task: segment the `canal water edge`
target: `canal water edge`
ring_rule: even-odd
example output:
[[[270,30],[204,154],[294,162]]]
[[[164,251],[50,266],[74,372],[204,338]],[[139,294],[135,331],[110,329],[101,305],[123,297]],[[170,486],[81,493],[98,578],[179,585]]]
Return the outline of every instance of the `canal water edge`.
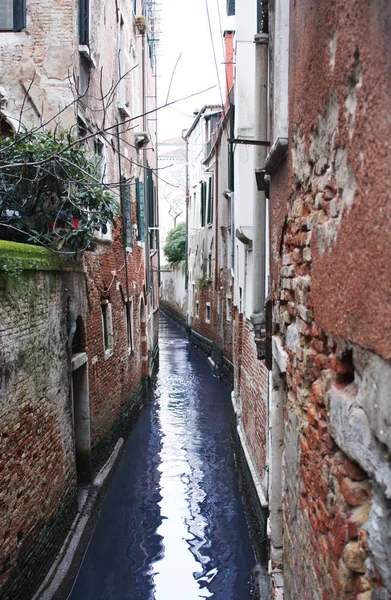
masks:
[[[117,448],[120,458],[113,457],[111,466],[118,464],[108,487],[109,476],[101,487],[92,518],[87,519],[88,524],[70,571],[52,598],[56,600],[65,600],[75,578],[69,600],[123,600],[191,600],[198,598],[214,598],[218,600],[245,600],[253,598],[267,599],[269,586],[265,568],[258,565],[250,539],[236,472],[232,441],[233,412],[230,400],[230,392],[204,357],[192,347],[182,329],[163,314],[160,327],[160,368],[154,380],[150,400],[140,413],[140,417],[122,448]],[[262,533],[254,524],[254,515],[250,510],[249,526],[262,545],[260,558],[266,558],[266,544]],[[242,488],[248,496],[239,453],[237,453]],[[77,565],[91,535],[88,546],[76,578]],[[110,463],[105,471],[110,474]]]

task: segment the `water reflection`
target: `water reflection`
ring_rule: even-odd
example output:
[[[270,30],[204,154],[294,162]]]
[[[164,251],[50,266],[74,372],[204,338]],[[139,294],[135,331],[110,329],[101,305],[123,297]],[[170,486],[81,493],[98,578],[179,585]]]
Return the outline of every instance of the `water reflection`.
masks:
[[[237,486],[229,433],[229,394],[225,387],[212,373],[206,361],[191,348],[181,330],[163,317],[160,330],[160,364],[151,405],[143,411],[127,442],[124,454],[108,494],[71,596],[71,600],[193,600],[212,597],[217,600],[250,600],[249,574],[255,563]]]

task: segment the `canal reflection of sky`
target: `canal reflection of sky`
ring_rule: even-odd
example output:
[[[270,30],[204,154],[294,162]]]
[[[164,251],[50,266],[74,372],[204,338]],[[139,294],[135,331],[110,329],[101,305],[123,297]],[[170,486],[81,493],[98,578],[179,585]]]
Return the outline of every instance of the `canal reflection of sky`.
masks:
[[[255,563],[237,484],[230,438],[230,396],[225,386],[211,371],[207,361],[190,347],[181,329],[162,317],[160,331],[160,363],[150,405],[143,410],[139,420],[126,443],[125,451],[108,493],[71,596],[69,600],[195,600],[209,598],[217,600],[250,600],[250,572]]]

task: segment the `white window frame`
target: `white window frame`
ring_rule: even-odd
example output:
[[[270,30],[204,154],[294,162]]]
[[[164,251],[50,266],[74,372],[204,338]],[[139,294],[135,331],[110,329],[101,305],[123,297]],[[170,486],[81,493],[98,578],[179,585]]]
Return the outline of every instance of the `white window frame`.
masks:
[[[231,295],[227,295],[226,298],[226,320],[228,321],[232,321],[232,297]]]
[[[108,299],[101,303],[102,333],[104,352],[105,360],[112,356],[113,352],[114,344],[113,321],[112,314],[112,306]],[[107,336],[107,344],[105,339]],[[106,307],[105,311],[103,307]],[[106,332],[107,335],[105,335],[105,330]]]
[[[210,302],[206,302],[205,309],[205,322],[207,323],[211,323],[211,304]],[[209,319],[208,316],[208,311],[209,313]]]
[[[125,319],[126,325],[127,339],[128,353],[133,355],[134,349],[134,319],[133,302],[133,298],[125,299],[125,307],[124,305],[125,313]]]

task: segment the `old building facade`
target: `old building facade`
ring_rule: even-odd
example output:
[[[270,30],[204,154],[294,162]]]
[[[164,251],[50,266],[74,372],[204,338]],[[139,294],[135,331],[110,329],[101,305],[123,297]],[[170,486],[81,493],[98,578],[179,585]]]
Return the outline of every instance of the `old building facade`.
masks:
[[[389,423],[390,397],[385,391],[390,375],[390,356],[387,344],[390,319],[387,313],[390,214],[387,187],[389,171],[385,150],[391,133],[388,112],[390,97],[390,36],[391,13],[389,3],[294,3],[276,2],[270,23],[273,40],[271,58],[274,62],[272,148],[265,165],[271,179],[271,290],[273,294],[274,397],[275,409],[282,419],[276,431],[283,444],[283,565],[285,598],[389,598],[391,594],[389,552],[390,500]]]
[[[98,0],[68,1],[55,5],[29,0],[25,3],[10,0],[0,11],[0,115],[2,136],[26,128],[65,129],[78,136],[97,165],[97,177],[118,201],[120,216],[113,227],[95,233],[94,248],[73,262],[46,256],[30,259],[32,247],[3,241],[1,269],[2,273],[1,387],[2,464],[1,558],[0,595],[5,598],[22,598],[38,584],[62,543],[77,509],[77,492],[106,461],[118,438],[137,414],[143,399],[143,388],[157,358],[159,293],[156,155],[155,30],[156,22],[153,2],[120,2],[112,6]],[[15,484],[23,473],[23,483]]]
[[[233,177],[217,175],[214,216],[228,200],[234,208],[229,219],[205,233],[189,211],[189,244],[193,253],[199,242],[190,242],[193,231],[205,241],[204,259],[214,243],[216,262],[203,302],[189,289],[188,324],[232,357],[234,372],[234,403],[239,437],[258,503],[268,516],[269,562],[273,597],[294,599],[391,598],[389,527],[390,522],[389,399],[390,354],[388,349],[389,237],[388,165],[390,81],[390,9],[388,3],[279,1],[228,3],[229,14],[235,14],[234,53],[235,73],[231,96],[233,129],[226,135],[217,133],[213,152],[202,156],[199,168],[222,174],[232,151],[234,168]],[[231,337],[227,347],[218,337],[221,309],[228,297]],[[223,244],[233,245],[231,255],[221,260]],[[195,211],[202,216],[201,195]],[[216,129],[222,132],[225,114]],[[222,284],[222,272],[229,274]],[[203,345],[209,354],[213,346]]]

